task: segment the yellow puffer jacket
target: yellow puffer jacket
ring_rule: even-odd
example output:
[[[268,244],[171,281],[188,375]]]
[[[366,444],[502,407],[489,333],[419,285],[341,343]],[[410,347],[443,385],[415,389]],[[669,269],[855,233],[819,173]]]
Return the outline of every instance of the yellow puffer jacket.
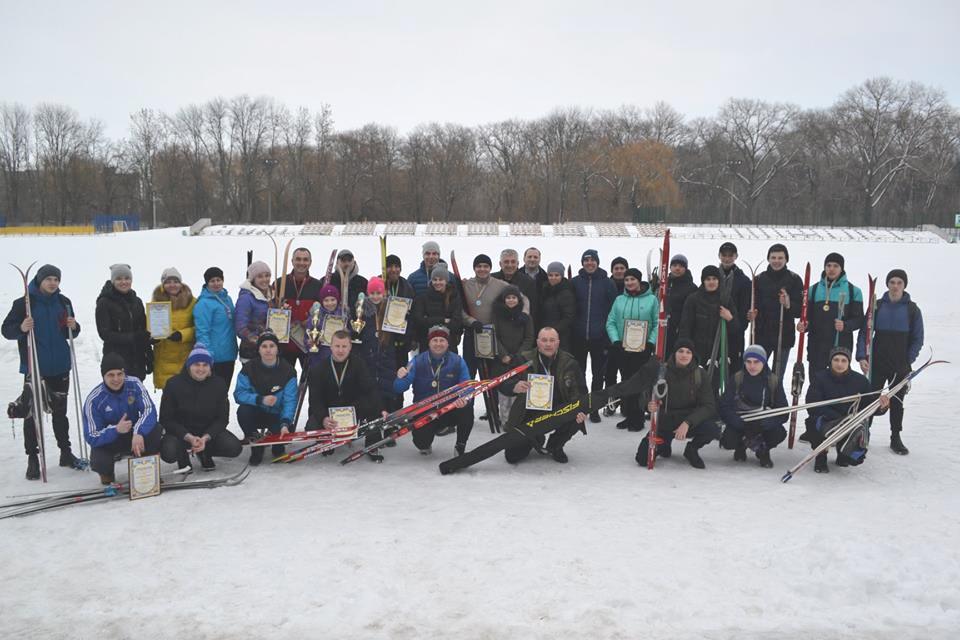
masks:
[[[172,301],[172,314],[171,322],[173,331],[180,331],[182,338],[180,342],[176,342],[164,339],[154,345],[154,386],[158,389],[163,389],[166,381],[171,377],[179,373],[194,345],[195,337],[193,310],[196,300],[188,286],[183,284],[180,292],[175,298],[171,299],[162,286],[157,286],[153,293],[152,302]]]

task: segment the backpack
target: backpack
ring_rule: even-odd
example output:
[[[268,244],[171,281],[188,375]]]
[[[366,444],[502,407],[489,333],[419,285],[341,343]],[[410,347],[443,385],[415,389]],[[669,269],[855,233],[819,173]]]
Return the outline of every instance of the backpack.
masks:
[[[908,314],[908,334],[913,335],[914,323],[919,310],[916,304],[910,299],[907,304]],[[883,298],[878,298],[874,307],[873,313],[875,319],[882,303]]]
[[[770,372],[768,380],[769,399],[771,408],[776,396],[775,391],[779,383],[779,379],[776,373]],[[741,369],[734,374],[734,390],[735,395],[739,395],[740,388],[744,379],[745,372]]]

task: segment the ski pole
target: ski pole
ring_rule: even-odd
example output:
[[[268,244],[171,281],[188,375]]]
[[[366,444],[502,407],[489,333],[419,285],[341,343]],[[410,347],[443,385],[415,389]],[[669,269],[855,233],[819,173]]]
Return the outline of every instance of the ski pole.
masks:
[[[80,384],[74,338],[74,330],[68,328],[68,340],[71,357],[71,371],[73,380],[74,400],[78,440],[78,449],[81,455],[81,462],[87,467],[89,467],[89,454],[86,441],[84,437],[82,425],[82,414],[80,396]],[[68,310],[71,316],[75,318],[74,310],[68,306]]]
[[[845,293],[841,292],[839,295],[837,319],[842,321],[845,307]],[[835,331],[834,347],[838,346],[841,332],[839,329]]]

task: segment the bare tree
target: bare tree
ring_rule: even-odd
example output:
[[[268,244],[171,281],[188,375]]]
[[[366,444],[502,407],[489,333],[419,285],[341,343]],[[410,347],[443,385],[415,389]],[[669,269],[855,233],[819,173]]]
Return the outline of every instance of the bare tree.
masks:
[[[24,173],[30,162],[32,118],[29,111],[20,104],[1,104],[0,109],[0,169],[4,184],[6,208],[10,215],[8,222],[15,223],[20,220],[24,186]]]

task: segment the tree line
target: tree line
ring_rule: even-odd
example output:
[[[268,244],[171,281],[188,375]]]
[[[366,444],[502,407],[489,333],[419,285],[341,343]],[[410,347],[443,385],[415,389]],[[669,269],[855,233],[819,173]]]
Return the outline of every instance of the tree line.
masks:
[[[330,106],[291,109],[267,97],[238,96],[184,107],[172,114],[144,108],[131,115],[127,138],[108,140],[98,120],[84,120],[69,106],[0,104],[0,214],[10,224],[83,224],[97,214],[140,213],[146,225],[155,213],[160,226],[185,225],[205,216],[217,223],[347,221],[527,221],[554,224],[569,221],[668,221],[676,223],[910,226],[928,222],[952,227],[953,213],[960,210],[960,114],[937,88],[880,77],[851,88],[827,108],[813,109],[752,99],[728,99],[713,117],[688,119],[664,101],[646,109],[629,105],[608,112],[565,107],[536,120],[510,120],[474,127],[439,122],[421,125],[404,135],[388,125],[368,124],[356,130],[337,131]]]

